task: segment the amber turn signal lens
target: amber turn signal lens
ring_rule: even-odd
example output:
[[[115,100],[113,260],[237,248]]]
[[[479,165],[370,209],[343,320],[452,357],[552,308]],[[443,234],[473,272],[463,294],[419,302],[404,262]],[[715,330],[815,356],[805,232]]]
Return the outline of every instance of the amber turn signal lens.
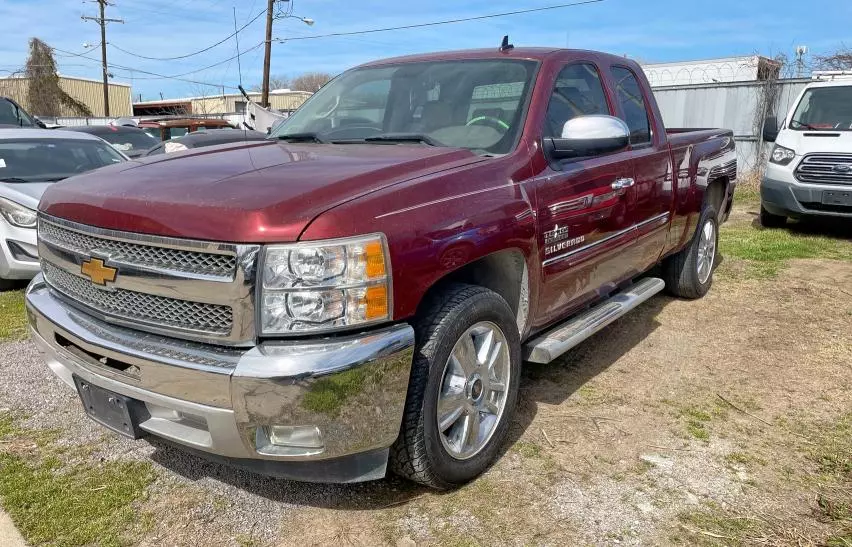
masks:
[[[366,276],[370,279],[380,278],[386,275],[386,271],[384,257],[384,251],[381,242],[377,241],[373,241],[366,244],[364,248],[366,260],[366,265],[365,270]]]
[[[371,320],[380,319],[388,317],[388,303],[387,286],[384,284],[372,286],[367,288],[364,295],[365,312],[365,320]]]

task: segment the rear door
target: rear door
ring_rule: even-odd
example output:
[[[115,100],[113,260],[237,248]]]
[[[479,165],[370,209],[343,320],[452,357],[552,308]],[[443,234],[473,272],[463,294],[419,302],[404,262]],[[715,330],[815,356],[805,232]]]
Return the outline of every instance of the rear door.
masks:
[[[603,293],[611,291],[632,270],[634,258],[629,256],[637,232],[631,228],[632,216],[628,191],[613,188],[614,183],[632,178],[632,153],[627,150],[595,157],[563,161],[558,165],[550,165],[535,179],[539,251],[542,258],[542,286],[535,327],[540,327],[555,321]],[[565,122],[576,116],[614,113],[603,87],[600,69],[593,63],[579,62],[566,65],[560,72],[554,85],[542,131],[543,137],[560,137]]]
[[[637,231],[636,274],[641,273],[657,262],[665,245],[673,200],[673,175],[670,151],[663,127],[659,126],[651,113],[655,111],[649,106],[653,98],[647,96],[636,73],[626,66],[615,65],[610,67],[610,75],[618,109],[618,116],[626,122],[631,131],[631,143],[634,185],[630,188],[631,220]]]

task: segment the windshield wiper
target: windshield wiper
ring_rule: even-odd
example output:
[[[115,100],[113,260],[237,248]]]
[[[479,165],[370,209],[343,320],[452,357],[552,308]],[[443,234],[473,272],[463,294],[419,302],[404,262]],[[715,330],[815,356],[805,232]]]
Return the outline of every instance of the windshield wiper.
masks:
[[[804,128],[810,130],[818,130],[818,128],[814,127],[811,125],[800,121],[795,119],[791,119],[791,124],[797,124],[799,127]]]
[[[390,143],[397,142],[417,142],[437,147],[444,146],[443,144],[429,136],[424,134],[414,133],[386,133],[364,138],[364,141],[369,142],[386,142]]]
[[[301,132],[299,133],[294,133],[278,135],[275,139],[291,142],[312,142],[320,144],[326,144],[327,142],[316,133],[310,132]]]
[[[29,180],[18,177],[9,177],[5,178],[0,178],[0,182],[13,183],[25,183],[30,182]]]

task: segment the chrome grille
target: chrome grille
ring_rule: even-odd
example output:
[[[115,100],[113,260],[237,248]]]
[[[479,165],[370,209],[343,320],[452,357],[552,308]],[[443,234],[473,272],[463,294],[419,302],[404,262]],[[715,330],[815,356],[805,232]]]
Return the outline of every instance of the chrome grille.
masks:
[[[852,154],[816,154],[806,156],[795,171],[795,175],[798,180],[805,183],[836,184],[852,185]]]
[[[65,249],[87,254],[94,252],[107,255],[115,262],[186,273],[222,277],[233,277],[236,267],[236,259],[235,255],[209,253],[127,242],[83,233],[46,220],[42,218],[39,223],[39,236],[42,240]]]
[[[185,330],[222,335],[230,333],[233,323],[232,309],[227,306],[192,302],[121,289],[100,289],[86,279],[67,272],[46,261],[42,263],[42,270],[48,283],[62,294],[99,312],[130,320],[139,321],[160,326],[167,326]]]

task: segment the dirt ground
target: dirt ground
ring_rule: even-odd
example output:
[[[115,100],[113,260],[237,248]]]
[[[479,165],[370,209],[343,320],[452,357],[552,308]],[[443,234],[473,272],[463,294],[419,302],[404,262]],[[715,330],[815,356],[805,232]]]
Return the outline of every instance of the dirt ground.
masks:
[[[678,544],[843,545],[852,539],[852,477],[847,466],[834,474],[825,464],[852,446],[852,262],[821,259],[792,260],[771,280],[738,275],[736,260],[725,256],[710,293],[700,301],[680,301],[659,295],[551,365],[525,365],[520,402],[505,453],[484,477],[454,492],[436,493],[393,478],[355,486],[306,485],[254,476],[207,463],[163,445],[119,440],[83,420],[75,394],[59,395],[49,413],[72,421],[58,442],[95,442],[93,458],[153,461],[156,478],[134,507],[139,521],[125,532],[126,540],[145,545],[663,545]],[[34,414],[46,412],[37,398],[0,392],[4,404]],[[9,355],[35,355],[25,341],[13,352],[0,350],[0,374],[19,374],[20,361],[11,362]],[[28,379],[59,391],[66,389],[45,370]],[[739,207],[731,221],[735,226],[754,222],[754,208]]]

